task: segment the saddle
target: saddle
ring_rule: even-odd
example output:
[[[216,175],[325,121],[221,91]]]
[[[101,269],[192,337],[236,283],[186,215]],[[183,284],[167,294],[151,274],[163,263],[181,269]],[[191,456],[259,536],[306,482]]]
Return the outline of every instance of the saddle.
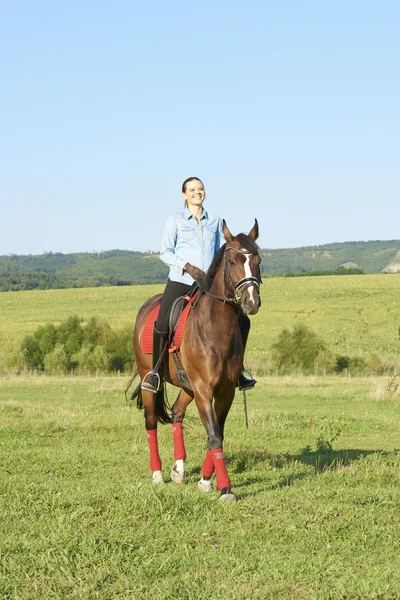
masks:
[[[189,312],[195,305],[198,298],[198,290],[191,296],[183,296],[174,301],[170,310],[169,317],[169,335],[168,352],[173,353],[178,351],[181,343],[186,322]],[[158,316],[160,305],[158,304],[149,314],[144,325],[141,342],[142,351],[146,354],[152,354],[153,350],[153,335],[154,325]]]

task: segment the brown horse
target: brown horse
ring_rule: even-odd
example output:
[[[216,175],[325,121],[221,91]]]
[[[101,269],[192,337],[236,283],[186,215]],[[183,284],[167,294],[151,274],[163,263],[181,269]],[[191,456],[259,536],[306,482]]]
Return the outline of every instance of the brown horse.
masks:
[[[234,398],[237,381],[243,367],[243,346],[238,321],[240,310],[247,314],[256,314],[260,306],[259,285],[261,281],[259,265],[261,261],[256,242],[258,235],[258,225],[257,220],[248,235],[242,233],[234,237],[223,220],[223,231],[226,242],[216,254],[201,286],[202,292],[195,307],[191,310],[187,319],[179,352],[181,365],[186,373],[189,382],[182,382],[182,377],[178,380],[176,363],[169,353],[162,366],[164,380],[182,389],[172,407],[172,418],[164,401],[164,387],[156,394],[140,388],[140,383],[131,398],[137,398],[138,409],[143,407],[150,452],[150,466],[153,483],[164,483],[157,443],[157,421],[172,422],[175,464],[171,472],[171,479],[177,483],[183,483],[185,475],[184,463],[186,456],[182,428],[182,423],[187,406],[194,399],[208,438],[208,450],[202,466],[202,477],[198,484],[200,491],[211,491],[211,476],[215,469],[217,486],[221,493],[221,500],[234,501],[222,449],[224,424]],[[139,310],[134,331],[134,346],[138,372],[142,380],[152,367],[151,354],[145,354],[141,347],[141,337],[146,318],[159,302],[161,295],[149,299]]]

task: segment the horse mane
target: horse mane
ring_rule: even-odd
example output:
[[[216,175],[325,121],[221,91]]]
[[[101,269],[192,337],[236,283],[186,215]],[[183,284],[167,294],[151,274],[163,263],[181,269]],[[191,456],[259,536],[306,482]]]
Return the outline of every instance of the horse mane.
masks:
[[[217,252],[214,256],[213,260],[208,270],[202,286],[205,291],[209,291],[213,282],[215,276],[218,270],[224,254],[226,246],[226,242]]]
[[[215,276],[220,266],[227,244],[225,243],[217,252],[214,256],[213,260],[208,270],[205,278],[201,286],[204,291],[209,291],[213,282]],[[258,254],[259,247],[254,240],[244,233],[239,233],[234,239],[238,241],[242,247],[252,254]]]

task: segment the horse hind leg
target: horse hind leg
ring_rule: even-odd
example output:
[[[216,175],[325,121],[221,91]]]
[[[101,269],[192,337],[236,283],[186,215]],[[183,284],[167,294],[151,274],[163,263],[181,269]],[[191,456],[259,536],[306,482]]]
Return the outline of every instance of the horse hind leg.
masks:
[[[158,449],[157,428],[157,421],[165,422],[169,422],[168,408],[165,402],[164,393],[164,387],[156,394],[141,388],[141,384],[138,385],[131,398],[137,400],[137,405],[139,409],[144,409],[145,425],[149,448],[150,461],[150,468],[152,472],[152,481],[156,484],[164,483],[162,472],[162,467]],[[132,380],[138,372],[141,382],[145,375],[151,368],[152,360],[150,355],[144,352],[141,347],[141,337],[145,322],[152,309],[159,303],[160,296],[154,296],[143,305],[139,311],[136,319],[133,342],[137,368]]]
[[[152,472],[152,484],[165,484],[162,473],[162,465],[158,449],[157,428],[157,419],[155,395],[152,393],[145,390],[141,390],[142,396],[142,401],[144,409],[145,423],[149,449],[149,461],[150,469]]]
[[[182,388],[172,408],[172,425],[175,463],[171,471],[171,480],[175,483],[184,483],[186,473],[185,468],[186,452],[185,448],[182,424],[186,409],[193,397],[187,393]]]
[[[172,424],[173,437],[174,447],[174,456],[175,462],[170,474],[172,482],[180,484],[184,482],[186,473],[185,468],[185,464],[186,454],[184,442],[183,431],[181,422],[177,422]]]

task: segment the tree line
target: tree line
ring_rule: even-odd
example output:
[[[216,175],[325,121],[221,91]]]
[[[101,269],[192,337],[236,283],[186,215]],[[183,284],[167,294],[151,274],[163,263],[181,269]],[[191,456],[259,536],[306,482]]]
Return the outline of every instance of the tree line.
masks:
[[[118,250],[112,250],[103,252],[65,254],[48,252],[41,255],[22,255],[0,256],[0,291],[18,291],[23,290],[134,285],[141,284],[164,283],[168,275],[168,268],[160,259],[158,253]],[[400,240],[352,242],[329,244],[320,246],[284,249],[261,249],[260,254],[262,259],[261,270],[263,276],[301,276],[336,275],[370,273],[379,273],[395,258],[400,249]]]

